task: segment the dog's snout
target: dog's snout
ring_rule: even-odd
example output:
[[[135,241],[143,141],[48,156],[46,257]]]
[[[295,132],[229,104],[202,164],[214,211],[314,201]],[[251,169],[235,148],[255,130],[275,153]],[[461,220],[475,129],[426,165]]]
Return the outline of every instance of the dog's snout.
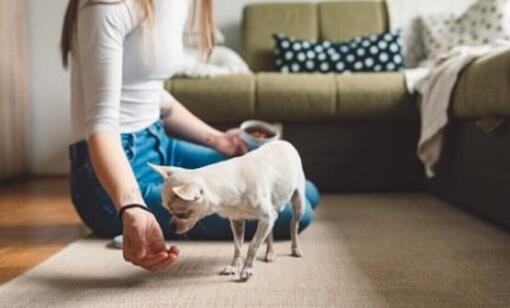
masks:
[[[174,217],[175,216],[180,219],[187,219],[191,216],[192,212],[192,210],[190,210],[186,212],[174,213]]]

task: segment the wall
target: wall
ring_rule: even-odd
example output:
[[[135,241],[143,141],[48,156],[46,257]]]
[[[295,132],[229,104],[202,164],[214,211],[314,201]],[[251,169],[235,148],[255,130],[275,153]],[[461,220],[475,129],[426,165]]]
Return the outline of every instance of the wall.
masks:
[[[216,21],[218,25],[227,39],[227,45],[232,48],[239,51],[240,49],[240,24],[243,7],[247,4],[253,3],[276,2],[296,2],[296,0],[234,0],[236,1],[228,0],[216,0],[215,4],[216,14]],[[312,0],[309,2],[318,2],[318,0]]]
[[[32,67],[31,71],[32,77],[31,83],[33,112],[32,129],[33,141],[32,154],[33,158],[32,171],[39,174],[58,173],[64,173],[67,169],[67,145],[69,138],[69,75],[61,68],[58,47],[61,23],[67,0],[53,0],[49,1],[29,0],[29,23]],[[461,10],[474,0],[388,0],[391,4],[392,16],[396,25],[407,25],[416,14],[452,10]],[[227,44],[238,51],[240,44],[240,21],[243,6],[249,3],[262,2],[291,2],[295,0],[216,0],[217,23],[227,38]]]
[[[420,14],[428,14],[449,11],[461,11],[476,0],[473,0],[407,0],[387,0],[392,18],[392,22],[395,27],[404,26],[408,26],[412,19]],[[246,4],[266,2],[296,2],[296,0],[237,0],[233,1],[229,0],[216,0],[217,23],[228,39],[228,45],[239,51],[240,43],[240,29],[239,25],[242,13],[242,9]],[[335,0],[324,0],[327,1],[337,1]],[[310,2],[320,2],[316,0]]]
[[[0,180],[6,179],[27,173],[29,169],[29,120],[29,113],[28,82],[29,75],[28,71],[27,29],[26,2],[17,0],[1,0],[0,5],[0,120]]]
[[[32,172],[40,174],[64,173],[67,169],[67,145],[69,138],[70,127],[69,120],[69,74],[62,69],[59,54],[59,40],[62,18],[64,13],[67,0],[53,0],[49,1],[29,0],[29,29],[31,57],[31,80],[32,120]]]

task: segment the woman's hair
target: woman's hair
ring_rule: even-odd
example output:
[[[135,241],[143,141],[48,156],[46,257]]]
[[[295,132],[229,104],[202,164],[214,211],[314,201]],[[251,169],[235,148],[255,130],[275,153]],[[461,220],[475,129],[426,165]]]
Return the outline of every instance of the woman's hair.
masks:
[[[200,46],[205,56],[209,54],[215,42],[212,0],[193,0],[193,4],[190,22],[188,26],[193,29],[198,27],[200,34]],[[80,0],[69,0],[68,6],[66,12],[63,23],[60,47],[61,48],[62,60],[64,67],[67,68],[69,63],[69,54],[72,53],[72,44],[77,28],[77,21],[80,8]],[[138,7],[144,17],[143,26],[146,30],[150,31],[154,25],[154,0],[136,0],[139,5]],[[126,0],[84,0],[84,6],[99,4],[113,4],[122,2]]]

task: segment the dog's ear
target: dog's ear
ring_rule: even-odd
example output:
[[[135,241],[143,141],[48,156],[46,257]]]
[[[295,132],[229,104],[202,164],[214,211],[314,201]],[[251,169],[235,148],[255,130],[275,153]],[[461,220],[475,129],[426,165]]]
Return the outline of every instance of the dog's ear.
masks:
[[[186,184],[188,185],[183,185],[177,186],[172,188],[173,193],[174,193],[180,198],[185,201],[197,201],[201,200],[203,196],[203,192],[197,185],[193,184]]]
[[[167,178],[176,170],[172,167],[168,166],[161,166],[148,163],[148,164],[152,169],[158,173],[164,178]]]

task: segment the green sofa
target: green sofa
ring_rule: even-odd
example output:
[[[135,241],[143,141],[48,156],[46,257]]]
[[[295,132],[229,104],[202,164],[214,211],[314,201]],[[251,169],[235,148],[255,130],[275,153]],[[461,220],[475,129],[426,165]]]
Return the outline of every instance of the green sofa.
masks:
[[[396,190],[423,189],[428,186],[435,192],[457,204],[470,208],[477,207],[479,213],[510,226],[510,210],[486,211],[490,206],[477,201],[493,202],[491,206],[504,208],[503,200],[510,200],[509,192],[500,185],[510,182],[510,152],[510,128],[496,136],[485,136],[475,128],[473,122],[484,116],[510,116],[510,52],[480,59],[464,71],[455,91],[452,107],[452,122],[447,139],[448,145],[441,162],[438,178],[428,183],[425,179],[422,166],[415,155],[420,125],[418,110],[418,98],[409,94],[406,90],[403,73],[368,73],[348,75],[286,74],[275,72],[274,66],[272,34],[280,32],[305,39],[345,40],[354,37],[388,30],[389,21],[385,2],[376,0],[354,0],[316,3],[275,3],[253,4],[245,7],[242,26],[242,55],[255,73],[248,75],[236,75],[205,79],[176,78],[168,81],[165,88],[197,115],[220,128],[237,125],[244,120],[253,118],[282,123],[284,127],[284,137],[294,143],[301,152],[306,173],[323,191],[330,192],[361,190]],[[493,167],[499,174],[496,191],[491,191],[491,199],[474,199],[468,194],[487,193],[493,179],[478,179],[478,171],[469,171],[473,179],[468,181],[466,170],[471,151],[481,154],[480,159]],[[496,158],[505,160],[498,164],[490,156],[492,150],[501,151]],[[478,134],[481,143],[471,142],[469,134]],[[466,159],[466,165],[456,161],[459,155]],[[480,145],[487,145],[487,152],[476,148]],[[464,195],[463,190],[471,190]]]
[[[241,75],[204,79],[173,79],[167,83],[167,89],[197,115],[219,127],[235,125],[246,119],[254,118],[283,123],[285,138],[293,142],[302,154],[306,173],[324,191],[358,190],[416,189],[424,186],[422,168],[414,153],[419,126],[415,98],[406,92],[403,74],[398,73],[353,75],[349,76],[310,74],[291,75],[274,72],[272,33],[281,32],[303,38],[341,40],[360,35],[388,30],[388,19],[384,1],[345,1],[314,4],[309,3],[254,4],[245,7],[242,28],[242,55],[255,73],[251,75]]]

